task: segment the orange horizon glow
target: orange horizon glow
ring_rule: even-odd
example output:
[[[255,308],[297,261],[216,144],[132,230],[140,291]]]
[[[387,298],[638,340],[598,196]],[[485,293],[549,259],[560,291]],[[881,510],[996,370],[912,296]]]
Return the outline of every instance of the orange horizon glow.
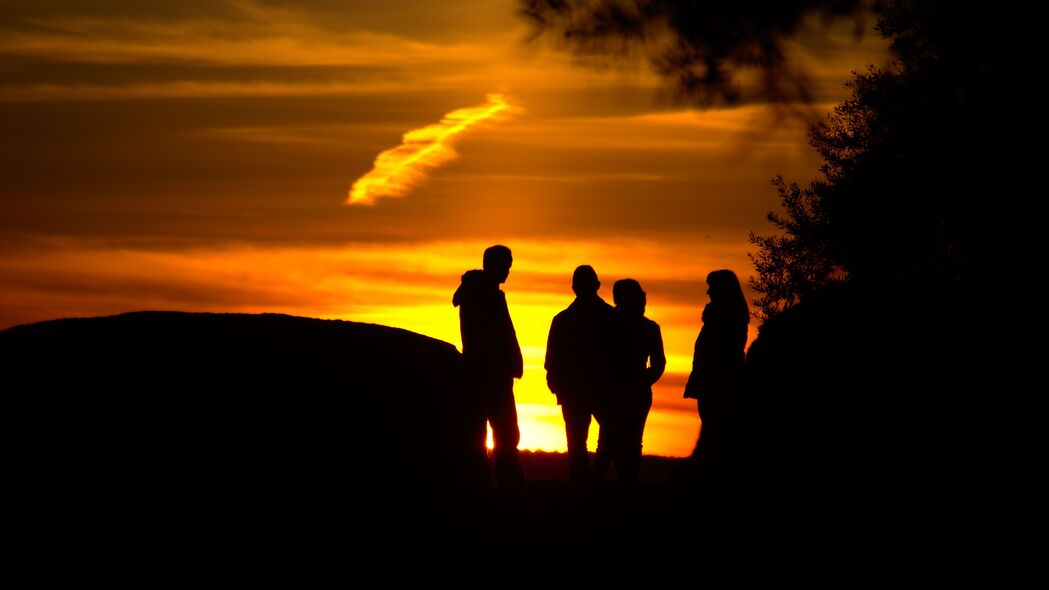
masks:
[[[470,128],[482,122],[510,112],[511,105],[502,94],[488,94],[484,105],[459,109],[445,114],[439,123],[406,132],[403,136],[401,145],[381,152],[376,158],[371,170],[354,182],[348,194],[346,205],[374,205],[379,198],[404,196],[410,189],[424,179],[427,172],[456,158],[458,154],[453,147],[456,138]]]
[[[459,345],[458,315],[450,300],[463,272],[480,266],[484,248],[499,242],[513,249],[514,265],[504,289],[524,354],[525,374],[515,387],[524,450],[564,451],[563,418],[545,382],[543,363],[550,320],[571,303],[570,273],[581,263],[597,268],[606,301],[616,279],[637,278],[648,293],[648,314],[662,329],[669,366],[657,386],[643,446],[647,454],[682,457],[691,451],[700,427],[695,404],[681,398],[706,297],[705,276],[714,269],[733,269],[744,283],[752,271],[747,234],[773,231],[764,219],[778,200],[768,181],[779,174],[803,184],[819,173],[820,157],[805,141],[809,123],[759,101],[698,111],[662,99],[665,81],[647,67],[610,68],[542,44],[524,43],[531,26],[518,17],[518,0],[419,0],[404,6],[387,3],[289,3],[237,0],[231,3],[151,3],[147,11],[126,3],[78,3],[75,11],[47,2],[14,3],[0,36],[6,67],[0,98],[5,140],[0,165],[0,328],[65,317],[102,316],[141,310],[235,313],[276,313],[388,325]],[[849,94],[842,85],[861,64],[885,59],[887,42],[872,33],[857,44],[852,26],[842,26],[832,51],[800,52],[812,81],[814,109],[829,109]]]
[[[108,315],[146,309],[203,312],[275,313],[380,324],[409,330],[460,346],[458,315],[450,300],[462,272],[478,266],[486,242],[472,241],[355,247],[272,248],[232,247],[179,251],[114,248],[60,240],[42,242],[39,252],[0,262],[0,274],[15,278],[45,273],[52,282],[69,285],[66,294],[45,287],[0,291],[0,327],[60,317]],[[619,278],[636,277],[649,292],[648,316],[661,324],[668,361],[667,372],[654,388],[654,402],[644,437],[645,454],[680,457],[690,454],[700,428],[694,402],[681,398],[685,378],[691,369],[692,347],[700,326],[699,315],[706,298],[702,281],[708,271],[724,266],[731,246],[696,253],[688,248],[642,241],[611,245],[587,241],[512,240],[515,263],[504,289],[526,362],[523,378],[515,382],[522,450],[566,451],[566,441],[560,409],[547,387],[543,366],[547,336],[552,317],[572,302],[571,273],[578,264],[591,263],[605,285],[599,293],[610,300],[610,285]],[[594,451],[597,424],[593,425],[589,445]],[[743,265],[746,256],[742,250],[734,258]]]

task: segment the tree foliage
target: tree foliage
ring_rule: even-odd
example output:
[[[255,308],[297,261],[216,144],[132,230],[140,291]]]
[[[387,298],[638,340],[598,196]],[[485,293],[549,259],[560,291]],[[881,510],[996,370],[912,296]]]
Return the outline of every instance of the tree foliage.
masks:
[[[759,248],[757,254],[749,254],[759,277],[751,281],[752,285],[761,295],[754,302],[756,315],[766,319],[797,303],[803,298],[834,280],[842,279],[841,269],[833,263],[826,249],[826,235],[829,230],[828,221],[819,203],[818,192],[809,187],[803,188],[796,183],[788,183],[779,175],[773,182],[783,205],[784,213],[770,212],[767,219],[780,230],[780,234],[768,235],[750,234],[750,241]]]
[[[1012,2],[991,7],[947,0],[807,1],[763,2],[676,0],[523,0],[523,13],[545,31],[553,31],[578,52],[609,52],[630,42],[646,43],[659,31],[668,31],[674,42],[658,46],[651,58],[656,69],[700,105],[739,101],[738,75],[750,67],[762,71],[766,101],[806,101],[805,79],[789,65],[782,45],[808,17],[857,16],[867,9],[877,15],[877,29],[891,41],[892,64],[854,74],[850,97],[811,130],[809,140],[823,159],[820,178],[804,187],[779,178],[774,181],[783,209],[767,216],[778,233],[751,236],[757,277],[750,282],[760,295],[755,306],[767,319],[831,282],[847,281],[872,295],[954,297],[972,290],[995,245],[992,237],[1011,201],[1022,192],[1012,153],[1023,130],[1004,121],[1015,107],[1015,94],[1006,90],[1024,75],[1022,35],[1015,30],[1020,19]]]
[[[827,20],[842,17],[861,18],[870,0],[781,0],[774,2],[759,0],[521,0],[521,14],[535,26],[538,32],[550,34],[565,46],[582,55],[622,55],[638,49],[647,53],[654,69],[673,83],[684,98],[705,106],[718,102],[733,104],[745,99],[740,85],[740,74],[751,69],[760,72],[760,96],[750,97],[781,103],[812,100],[807,78],[803,70],[788,61],[785,43],[797,34],[808,19],[814,16]]]

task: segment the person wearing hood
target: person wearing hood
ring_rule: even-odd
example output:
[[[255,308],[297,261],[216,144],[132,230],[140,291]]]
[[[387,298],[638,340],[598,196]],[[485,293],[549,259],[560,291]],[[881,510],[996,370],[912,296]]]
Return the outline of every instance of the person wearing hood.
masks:
[[[512,381],[523,376],[523,358],[503,291],[498,287],[507,280],[512,263],[512,253],[506,246],[494,245],[485,250],[483,257],[483,269],[467,271],[453,297],[453,305],[459,308],[463,358],[471,388],[485,419],[491,426],[493,434],[495,470],[499,487],[515,487],[523,483],[523,476],[518,457],[520,434]],[[481,449],[485,446],[486,431],[482,426],[479,433]]]

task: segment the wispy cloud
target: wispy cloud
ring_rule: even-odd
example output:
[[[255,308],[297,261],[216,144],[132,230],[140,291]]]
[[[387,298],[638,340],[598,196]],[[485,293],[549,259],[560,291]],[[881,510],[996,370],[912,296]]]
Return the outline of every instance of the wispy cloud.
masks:
[[[243,3],[255,7],[236,21],[186,15],[183,19],[169,20],[133,18],[54,17],[31,19],[19,28],[0,32],[0,53],[25,59],[31,58],[96,63],[183,63],[209,65],[231,65],[298,66],[309,65],[352,66],[403,65],[407,59],[428,64],[457,65],[482,62],[482,46],[475,41],[434,42],[380,31],[362,30],[336,31],[315,21],[319,16]]]
[[[381,197],[401,197],[425,177],[427,171],[457,158],[453,145],[459,135],[481,122],[503,116],[511,112],[512,106],[502,94],[488,94],[486,103],[480,106],[459,109],[446,114],[439,123],[410,131],[404,134],[401,145],[382,152],[378,155],[372,168],[369,172],[355,181],[348,194],[347,204],[373,204]]]

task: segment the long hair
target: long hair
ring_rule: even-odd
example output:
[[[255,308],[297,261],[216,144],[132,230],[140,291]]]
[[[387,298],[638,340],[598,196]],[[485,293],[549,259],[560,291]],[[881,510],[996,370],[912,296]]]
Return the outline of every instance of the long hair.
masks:
[[[717,311],[713,312],[727,320],[748,324],[750,320],[749,308],[737,275],[731,270],[723,269],[714,271],[708,274],[706,281],[709,287],[711,301],[710,306]]]

